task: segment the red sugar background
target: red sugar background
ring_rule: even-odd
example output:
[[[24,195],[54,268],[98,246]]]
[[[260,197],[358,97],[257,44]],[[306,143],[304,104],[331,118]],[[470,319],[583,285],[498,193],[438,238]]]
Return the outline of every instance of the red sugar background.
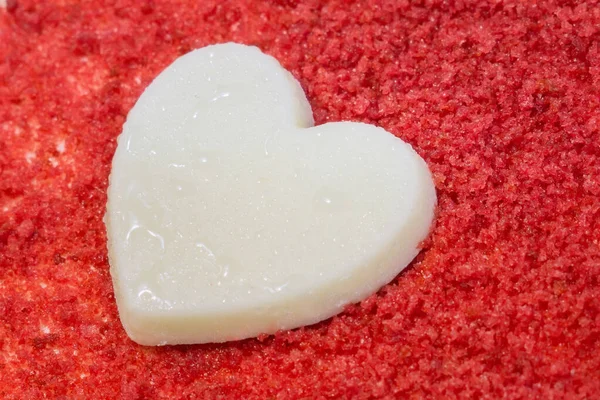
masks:
[[[71,1],[8,0],[7,10],[0,10],[0,399],[353,398],[423,398],[600,399],[600,5],[594,1],[501,1],[393,0],[348,2],[339,0],[254,2],[245,0],[167,1]],[[275,57],[302,82],[318,122],[349,120],[378,124],[413,145],[429,164],[440,196],[437,225],[418,260],[381,291],[336,317],[313,326],[237,343],[159,348],[143,348],[128,340],[119,322],[110,279],[103,222],[110,162],[127,112],[150,81],[176,57],[200,46],[229,40],[255,45]]]

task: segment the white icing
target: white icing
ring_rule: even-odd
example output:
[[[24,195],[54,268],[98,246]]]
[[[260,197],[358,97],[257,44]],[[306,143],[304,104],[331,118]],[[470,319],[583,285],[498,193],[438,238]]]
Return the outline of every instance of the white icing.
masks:
[[[318,322],[340,312],[346,304],[364,299],[396,276],[418,254],[418,245],[427,235],[434,213],[436,198],[431,176],[425,163],[409,145],[380,128],[364,124],[345,122],[314,126],[310,107],[299,84],[276,60],[254,48],[232,43],[201,48],[177,59],[145,91],[127,117],[113,162],[106,220],[111,270],[121,321],[132,340],[145,345],[217,342],[246,338]]]

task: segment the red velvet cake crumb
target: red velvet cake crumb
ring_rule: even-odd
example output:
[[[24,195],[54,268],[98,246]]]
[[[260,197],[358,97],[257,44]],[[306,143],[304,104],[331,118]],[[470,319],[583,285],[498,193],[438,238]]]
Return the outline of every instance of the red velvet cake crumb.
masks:
[[[6,10],[0,10],[0,399],[304,398],[425,398],[600,399],[600,6],[596,1],[358,1],[139,1],[9,0]],[[416,262],[381,291],[336,317],[314,326],[230,344],[147,348],[129,341],[118,319],[109,272],[103,222],[110,163],[125,116],[148,83],[176,57],[200,46],[227,41],[254,44],[275,57],[302,82],[318,122],[346,120],[373,122],[411,143],[428,162],[437,184],[439,206],[435,229]]]

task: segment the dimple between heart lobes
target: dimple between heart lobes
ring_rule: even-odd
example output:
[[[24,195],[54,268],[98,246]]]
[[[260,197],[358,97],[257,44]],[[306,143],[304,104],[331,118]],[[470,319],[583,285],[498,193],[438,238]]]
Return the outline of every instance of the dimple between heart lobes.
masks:
[[[433,216],[435,193],[426,164],[408,145],[380,128],[356,123],[333,123],[314,128],[309,105],[297,82],[274,59],[246,46],[227,44],[200,49],[177,60],[152,83],[129,114],[116,153],[111,174],[107,220],[111,269],[121,318],[131,338],[145,344],[232,340],[315,322],[339,312],[344,304],[359,300],[392,279],[418,252],[417,246],[426,235]],[[171,321],[162,333],[153,328],[161,320]],[[191,326],[183,326],[177,315],[194,320]]]

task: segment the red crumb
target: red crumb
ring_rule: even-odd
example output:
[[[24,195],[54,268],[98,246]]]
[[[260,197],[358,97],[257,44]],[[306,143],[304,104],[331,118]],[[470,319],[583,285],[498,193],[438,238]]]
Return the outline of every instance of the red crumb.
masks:
[[[189,1],[8,0],[8,10],[0,12],[0,398],[6,399],[347,398],[429,398],[600,399],[600,6],[594,1],[402,1],[273,1],[217,0]],[[432,169],[438,189],[439,207],[436,229],[416,263],[378,293],[339,316],[314,326],[233,344],[154,348],[139,347],[127,338],[118,319],[107,262],[103,219],[110,162],[126,114],[149,81],[178,56],[200,46],[232,40],[255,45],[276,57],[303,83],[318,123],[342,120],[367,121],[381,126],[414,145]]]

